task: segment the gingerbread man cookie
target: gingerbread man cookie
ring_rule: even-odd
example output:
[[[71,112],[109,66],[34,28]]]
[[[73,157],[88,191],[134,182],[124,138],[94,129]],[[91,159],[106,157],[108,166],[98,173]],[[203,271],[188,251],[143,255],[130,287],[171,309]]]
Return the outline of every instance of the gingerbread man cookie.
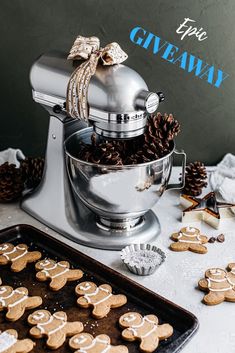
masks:
[[[144,352],[153,352],[159,346],[159,341],[169,338],[173,333],[173,329],[171,325],[167,324],[159,325],[157,316],[153,315],[149,315],[143,316],[136,312],[128,312],[120,317],[119,321],[120,327],[125,328],[122,332],[122,336],[125,340],[129,341],[133,341],[137,340],[141,342],[140,345],[140,349]]]
[[[109,312],[111,308],[116,308],[122,306],[126,304],[127,300],[126,296],[121,294],[117,295],[112,295],[112,287],[107,284],[103,284],[98,287],[95,283],[91,282],[82,282],[76,286],[75,290],[76,294],[80,296],[77,301],[78,305],[84,308],[93,307],[92,315],[96,318],[100,319],[106,316]]]
[[[27,339],[19,340],[18,337],[18,333],[14,329],[10,329],[3,332],[0,331],[0,352],[3,353],[27,353],[31,351],[35,345],[35,344],[31,339]]]
[[[74,281],[79,279],[83,276],[83,272],[81,270],[77,269],[70,269],[70,265],[69,262],[65,261],[56,262],[56,261],[49,259],[45,259],[43,260],[38,262],[35,266],[36,270],[40,272],[37,272],[36,277],[39,281],[45,281],[49,279],[51,281],[49,285],[50,289],[54,291],[58,291],[66,285],[67,281]]]
[[[21,287],[14,289],[9,286],[0,286],[0,311],[7,309],[6,318],[11,321],[15,321],[22,317],[25,311],[25,310],[34,309],[42,304],[42,298],[38,296],[31,296],[33,297],[28,296],[28,288]]]
[[[235,302],[234,279],[232,279],[229,273],[222,269],[217,268],[213,268],[207,270],[205,274],[205,278],[201,279],[198,283],[199,288],[204,291],[210,292],[203,297],[203,302],[208,305],[214,305],[219,304],[224,301]]]
[[[36,261],[40,259],[42,254],[38,251],[28,251],[28,246],[25,244],[20,244],[16,246],[10,243],[2,243],[4,244],[0,244],[0,265],[5,265],[9,263],[11,263],[11,270],[15,272],[19,272],[23,270],[27,265],[27,263],[31,263]]]
[[[128,353],[128,348],[122,345],[116,346],[112,346],[110,343],[110,337],[104,334],[99,335],[94,338],[91,334],[86,333],[82,333],[72,337],[69,341],[69,346],[74,349],[76,349],[75,353],[102,353],[106,352],[113,353]]]
[[[30,330],[30,334],[35,338],[40,338],[44,336],[48,337],[46,342],[47,346],[51,349],[57,349],[63,345],[67,337],[69,337],[79,333],[83,331],[83,325],[80,321],[72,322],[68,322],[66,313],[62,311],[52,314],[46,310],[38,310],[28,316],[28,322],[32,325],[36,325]]]
[[[203,244],[207,243],[209,239],[205,236],[200,234],[200,230],[196,228],[190,227],[184,227],[177,233],[173,233],[171,237],[171,239],[175,241],[175,243],[170,244],[170,249],[174,251],[184,251],[189,250],[193,252],[203,254],[207,253],[207,248]]]

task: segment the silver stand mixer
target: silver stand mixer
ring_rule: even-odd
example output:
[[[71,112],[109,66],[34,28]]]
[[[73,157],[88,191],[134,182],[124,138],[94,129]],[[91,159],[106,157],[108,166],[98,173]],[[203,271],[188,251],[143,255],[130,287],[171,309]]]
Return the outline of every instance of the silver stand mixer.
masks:
[[[146,83],[138,73],[125,65],[99,66],[90,83],[88,92],[89,112],[89,121],[92,126],[88,127],[83,121],[75,120],[67,116],[65,107],[66,103],[66,89],[71,74],[75,68],[74,63],[67,60],[65,53],[53,52],[43,55],[33,64],[30,75],[34,100],[42,105],[50,113],[50,119],[44,175],[39,187],[24,198],[21,205],[24,210],[43,223],[74,241],[84,245],[97,248],[118,250],[131,243],[145,243],[153,241],[160,232],[160,225],[157,217],[151,209],[166,189],[183,188],[183,182],[176,184],[168,184],[173,163],[173,154],[179,154],[182,160],[182,180],[184,180],[184,174],[186,155],[176,150],[173,141],[171,152],[162,158],[152,162],[127,166],[99,165],[83,161],[76,158],[77,149],[80,142],[91,143],[91,134],[95,131],[98,135],[107,138],[124,139],[136,137],[144,132],[148,113],[154,113],[157,109],[159,102],[164,99],[162,93],[149,93]]]

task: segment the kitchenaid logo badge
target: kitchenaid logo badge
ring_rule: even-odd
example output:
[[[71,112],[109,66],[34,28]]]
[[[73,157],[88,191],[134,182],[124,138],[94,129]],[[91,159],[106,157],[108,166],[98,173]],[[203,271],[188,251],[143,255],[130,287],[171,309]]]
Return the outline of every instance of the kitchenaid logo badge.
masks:
[[[154,55],[159,55],[163,59],[175,65],[189,73],[191,73],[195,76],[206,81],[209,84],[217,88],[220,88],[224,80],[230,76],[220,69],[216,69],[214,65],[210,65],[204,61],[185,51],[181,51],[178,47],[172,44],[152,33],[146,30],[141,27],[136,27],[131,30],[130,35],[130,40],[135,44],[147,50],[151,50]],[[203,36],[199,37],[203,39]]]

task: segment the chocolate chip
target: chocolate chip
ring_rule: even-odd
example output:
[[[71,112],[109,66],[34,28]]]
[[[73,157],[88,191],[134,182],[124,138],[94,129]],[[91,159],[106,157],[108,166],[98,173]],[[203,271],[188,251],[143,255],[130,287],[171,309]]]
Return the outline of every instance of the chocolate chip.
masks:
[[[214,237],[210,237],[212,238],[209,238],[208,242],[210,243],[214,243],[216,240],[216,238]]]
[[[217,240],[218,242],[223,243],[225,241],[225,237],[224,234],[220,234],[219,236],[218,234]]]

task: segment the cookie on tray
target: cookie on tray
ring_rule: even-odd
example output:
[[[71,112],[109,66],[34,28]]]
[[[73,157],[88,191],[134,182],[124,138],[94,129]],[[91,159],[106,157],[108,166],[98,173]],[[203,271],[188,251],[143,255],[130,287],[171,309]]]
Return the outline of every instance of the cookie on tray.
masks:
[[[94,338],[91,334],[87,333],[80,333],[70,338],[69,342],[69,346],[74,349],[76,349],[77,350],[73,353],[99,353],[103,352],[116,353],[128,353],[128,349],[126,346],[122,345],[115,346],[111,345],[110,337],[105,334],[101,334],[97,336]]]
[[[69,262],[65,261],[61,261],[57,262],[51,259],[45,259],[36,263],[35,267],[38,272],[37,271],[36,278],[40,281],[45,281],[50,280],[50,282],[49,286],[51,290],[56,291],[60,290],[62,288],[66,285],[67,281],[75,281],[83,277],[83,273],[81,270],[77,269],[70,269],[70,265]]]
[[[207,270],[205,274],[205,278],[201,279],[198,283],[198,287],[202,290],[208,292],[203,298],[203,302],[208,305],[214,305],[222,303],[224,301],[235,302],[235,287],[234,278],[232,278],[230,273],[222,269],[218,268],[212,268]]]
[[[186,251],[188,250],[196,253],[203,254],[207,253],[207,249],[205,245],[202,245],[208,242],[208,238],[205,236],[200,234],[200,230],[196,228],[192,227],[183,227],[180,231],[171,235],[171,239],[175,241],[170,246],[171,250],[180,252],[181,251]]]
[[[107,284],[103,284],[99,286],[92,282],[82,282],[77,285],[75,289],[76,294],[80,296],[77,301],[79,306],[85,308],[92,307],[93,309],[92,314],[94,318],[100,319],[104,317],[109,313],[112,308],[117,308],[122,306],[127,303],[127,296],[120,294],[116,295],[112,294],[112,287]]]
[[[10,321],[16,321],[21,318],[26,310],[33,309],[41,305],[42,303],[42,298],[39,296],[28,296],[28,289],[24,287],[20,287],[15,289],[9,286],[0,286],[0,311],[7,309],[6,318]]]
[[[137,340],[140,341],[140,350],[144,352],[154,352],[157,348],[159,344],[159,341],[164,340],[170,337],[173,333],[173,327],[169,324],[159,324],[157,316],[153,315],[149,315],[143,316],[137,312],[129,312],[122,315],[119,319],[119,325],[123,328],[122,335],[123,339],[129,341],[133,341]]]
[[[35,262],[40,259],[42,255],[39,251],[28,251],[28,246],[25,244],[21,244],[14,246],[13,244],[9,243],[2,243],[4,244],[0,244],[0,265],[5,265],[9,263],[11,264],[11,270],[14,272],[19,272],[23,270],[27,265],[29,263]]]
[[[66,313],[62,311],[51,314],[48,310],[38,310],[28,316],[28,323],[33,326],[30,330],[30,335],[37,339],[41,338],[46,335],[47,341],[46,343],[49,348],[54,350],[59,348],[65,343],[66,337],[70,337],[83,331],[83,324],[78,321],[72,322],[68,322]]]
[[[17,331],[13,329],[8,329],[8,330],[1,332],[0,330],[0,352],[3,353],[27,353],[31,351],[35,345],[35,343],[30,339],[25,339],[19,340]]]

